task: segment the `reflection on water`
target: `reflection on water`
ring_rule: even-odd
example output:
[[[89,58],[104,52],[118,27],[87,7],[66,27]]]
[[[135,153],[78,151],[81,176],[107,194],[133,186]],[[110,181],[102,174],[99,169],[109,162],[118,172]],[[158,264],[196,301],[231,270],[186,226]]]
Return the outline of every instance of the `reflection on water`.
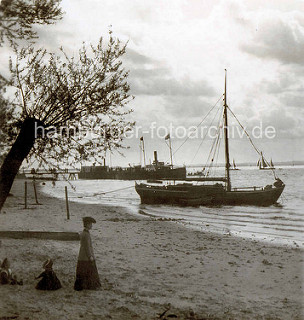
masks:
[[[145,214],[160,217],[170,218],[189,227],[195,228],[200,230],[221,233],[229,233],[233,235],[252,238],[277,243],[287,243],[304,247],[304,216],[303,212],[304,204],[304,167],[289,167],[276,170],[276,174],[284,181],[286,187],[279,201],[281,205],[268,207],[238,206],[230,206],[190,208],[159,205],[141,205],[139,197],[134,189],[135,181],[101,180],[79,180],[70,182],[75,186],[75,191],[64,181],[57,181],[55,187],[48,181],[42,190],[49,195],[60,198],[64,197],[63,186],[68,185],[70,200],[86,203],[95,203],[127,207],[132,214]],[[241,168],[241,170],[231,171],[232,187],[263,186],[273,183],[274,179],[271,169],[266,171],[249,168]],[[219,168],[218,176],[222,173]]]

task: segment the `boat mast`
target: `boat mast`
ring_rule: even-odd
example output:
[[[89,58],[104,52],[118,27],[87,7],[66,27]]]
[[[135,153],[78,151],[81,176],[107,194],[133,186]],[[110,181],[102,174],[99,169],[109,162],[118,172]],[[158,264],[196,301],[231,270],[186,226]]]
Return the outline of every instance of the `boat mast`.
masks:
[[[145,153],[144,140],[142,136],[140,139],[140,143],[142,143],[142,148],[144,163],[144,167],[146,167],[146,160]]]
[[[141,167],[142,165],[142,151],[141,142],[141,138],[140,140],[139,148],[140,158],[140,162],[139,163]]]
[[[169,146],[170,152],[171,166],[172,170],[173,168],[173,161],[172,150],[171,141],[171,137],[169,137]]]
[[[230,173],[229,168],[230,164],[229,157],[229,153],[228,134],[228,126],[227,107],[227,98],[226,89],[227,75],[227,71],[225,68],[225,82],[224,101],[224,129],[225,149],[226,170],[227,186],[227,191],[231,191]]]
[[[171,164],[171,168],[173,168],[173,158],[172,151],[171,138],[170,133],[168,133],[165,138],[165,142],[167,140],[169,140],[169,146],[170,154]]]

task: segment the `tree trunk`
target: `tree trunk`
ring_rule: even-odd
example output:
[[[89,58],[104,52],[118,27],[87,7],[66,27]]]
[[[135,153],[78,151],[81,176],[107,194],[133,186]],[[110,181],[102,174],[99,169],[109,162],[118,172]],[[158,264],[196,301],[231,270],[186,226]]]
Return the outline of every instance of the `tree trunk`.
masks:
[[[23,161],[28,155],[34,144],[36,137],[36,132],[35,122],[37,125],[41,125],[40,121],[33,118],[26,118],[22,124],[21,129],[17,138],[6,157],[5,158],[0,170],[0,212],[4,204],[9,193],[15,178]]]

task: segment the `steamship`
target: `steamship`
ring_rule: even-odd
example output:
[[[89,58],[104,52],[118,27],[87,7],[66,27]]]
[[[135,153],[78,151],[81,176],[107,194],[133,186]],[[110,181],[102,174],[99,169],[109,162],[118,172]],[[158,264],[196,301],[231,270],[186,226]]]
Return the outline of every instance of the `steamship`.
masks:
[[[80,171],[78,174],[78,179],[104,179],[127,180],[152,180],[177,179],[186,179],[186,167],[173,167],[173,165],[165,164],[164,162],[158,161],[157,152],[158,151],[154,151],[154,159],[152,164],[147,165],[143,166],[139,165],[126,167],[108,167],[104,161],[104,165],[96,166],[82,166]]]

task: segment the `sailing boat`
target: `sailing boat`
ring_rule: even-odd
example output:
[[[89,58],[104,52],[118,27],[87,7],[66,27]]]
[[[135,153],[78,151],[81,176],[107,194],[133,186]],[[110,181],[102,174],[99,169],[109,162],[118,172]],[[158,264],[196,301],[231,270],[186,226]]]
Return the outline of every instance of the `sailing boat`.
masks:
[[[272,158],[270,161],[270,165],[273,170],[275,167],[273,163]]]
[[[263,153],[261,152],[260,154],[261,156],[257,163],[257,167],[258,166],[260,170],[265,170],[274,169],[274,164],[273,166],[272,158],[269,164],[264,157]]]
[[[239,167],[238,169],[235,163],[235,161],[233,158],[233,162],[232,167],[230,165],[230,170],[239,170]]]
[[[254,187],[232,188],[231,184],[230,175],[229,148],[228,135],[227,96],[226,91],[227,73],[225,69],[225,83],[223,111],[224,124],[225,156],[225,177],[209,177],[184,179],[183,182],[177,183],[166,185],[159,185],[144,183],[136,183],[135,188],[141,199],[141,203],[146,204],[166,204],[190,206],[215,205],[245,205],[268,206],[275,204],[282,193],[284,189],[285,185],[280,179],[275,177],[276,179],[273,185],[268,185],[264,187]],[[214,181],[214,184],[194,184],[195,181],[206,182]]]

